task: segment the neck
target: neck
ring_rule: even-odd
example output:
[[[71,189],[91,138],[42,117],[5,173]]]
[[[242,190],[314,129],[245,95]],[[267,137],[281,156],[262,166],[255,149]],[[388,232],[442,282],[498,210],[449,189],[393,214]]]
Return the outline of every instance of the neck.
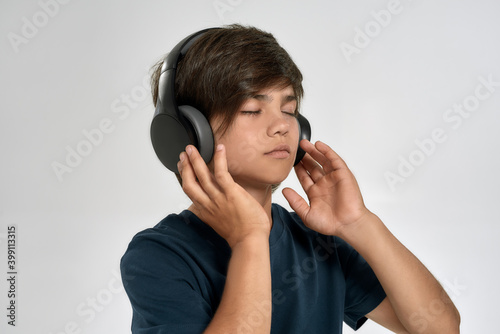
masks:
[[[260,187],[258,186],[247,186],[241,185],[251,196],[255,198],[258,203],[263,207],[272,225],[272,223],[272,185],[265,185]]]

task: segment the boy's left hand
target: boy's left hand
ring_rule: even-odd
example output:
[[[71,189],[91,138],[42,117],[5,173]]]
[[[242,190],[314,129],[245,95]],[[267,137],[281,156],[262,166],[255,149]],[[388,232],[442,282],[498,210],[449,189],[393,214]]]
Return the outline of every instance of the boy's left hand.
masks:
[[[365,206],[356,179],[340,156],[327,145],[319,141],[314,144],[306,140],[302,140],[300,144],[306,153],[300,164],[295,165],[295,172],[309,200],[309,204],[296,192],[290,188],[283,189],[283,194],[292,208],[309,228],[326,235],[341,235],[343,230],[357,222],[371,212]]]

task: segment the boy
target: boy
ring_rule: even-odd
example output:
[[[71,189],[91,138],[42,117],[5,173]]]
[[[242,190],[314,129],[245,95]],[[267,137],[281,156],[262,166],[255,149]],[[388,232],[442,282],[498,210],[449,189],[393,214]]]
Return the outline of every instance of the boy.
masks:
[[[272,191],[287,177],[293,166],[298,147],[299,131],[296,118],[303,92],[302,75],[285,50],[281,48],[272,35],[254,28],[235,25],[207,31],[190,48],[178,65],[176,79],[176,102],[191,105],[204,112],[213,130],[215,146],[214,158],[206,164],[195,147],[189,144],[180,155],[177,175],[184,191],[194,203],[180,214],[171,214],[153,228],[141,232],[134,237],[121,262],[124,284],[133,308],[132,333],[342,333],[342,320],[356,330],[369,318],[398,333],[458,333],[460,318],[457,310],[440,285],[420,262],[392,235],[378,217],[365,207],[356,180],[341,158],[325,143],[302,140],[299,145],[307,153],[294,170],[308,197],[308,203],[292,189],[287,188],[282,191],[295,214],[272,203]],[[158,98],[158,79],[162,67],[159,62],[152,78],[154,103]]]

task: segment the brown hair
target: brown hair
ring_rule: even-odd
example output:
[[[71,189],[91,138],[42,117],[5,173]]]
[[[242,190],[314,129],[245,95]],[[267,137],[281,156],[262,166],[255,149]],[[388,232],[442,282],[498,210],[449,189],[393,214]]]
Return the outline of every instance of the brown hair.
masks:
[[[281,88],[292,86],[297,102],[297,114],[303,93],[302,80],[302,74],[287,52],[280,46],[272,34],[263,31],[254,27],[247,27],[239,25],[232,25],[221,28],[209,30],[204,34],[190,47],[185,56],[178,64],[175,83],[176,99],[178,105],[188,104],[200,110],[210,122],[215,117],[221,117],[222,122],[219,128],[213,130],[223,135],[232,123],[237,111],[245,101],[264,89],[275,86]],[[163,59],[154,65],[151,80],[153,101],[155,106],[158,96],[158,81],[161,71]]]

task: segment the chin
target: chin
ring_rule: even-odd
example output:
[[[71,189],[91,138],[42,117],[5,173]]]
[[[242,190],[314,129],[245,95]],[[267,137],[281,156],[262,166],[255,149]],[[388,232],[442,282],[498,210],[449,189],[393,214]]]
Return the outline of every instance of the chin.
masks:
[[[248,161],[242,164],[240,159],[236,164],[234,161],[228,162],[228,170],[235,180],[238,179],[247,183],[249,182],[254,183],[272,185],[278,184],[284,181],[290,173],[293,167],[294,158],[281,160],[255,159],[252,161]]]
[[[234,179],[237,183],[250,185],[251,184],[255,185],[259,184],[263,186],[269,186],[278,185],[284,181],[288,176],[292,168],[252,168],[250,169],[241,170],[239,173],[234,173],[230,171]]]
[[[291,168],[285,168],[287,169],[280,168],[282,169],[274,169],[265,170],[265,172],[261,172],[258,176],[263,181],[261,182],[269,185],[274,185],[282,183],[288,176],[291,172]]]

